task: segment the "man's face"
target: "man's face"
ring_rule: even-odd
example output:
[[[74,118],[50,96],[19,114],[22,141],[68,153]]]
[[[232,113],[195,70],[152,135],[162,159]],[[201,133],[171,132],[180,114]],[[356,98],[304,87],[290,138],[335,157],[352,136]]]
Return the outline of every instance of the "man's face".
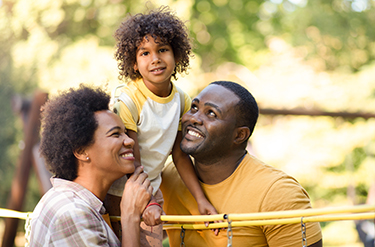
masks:
[[[219,85],[208,85],[197,97],[193,99],[191,108],[182,118],[182,135],[181,150],[186,153],[191,155],[196,158],[212,158],[224,155],[229,151],[235,137],[236,121],[235,105],[238,103],[239,99],[233,92]]]

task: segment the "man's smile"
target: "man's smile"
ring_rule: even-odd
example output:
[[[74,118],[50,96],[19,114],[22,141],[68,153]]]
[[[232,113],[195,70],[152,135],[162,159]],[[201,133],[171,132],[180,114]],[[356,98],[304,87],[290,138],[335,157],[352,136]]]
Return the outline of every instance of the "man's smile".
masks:
[[[195,128],[191,127],[187,127],[186,130],[185,138],[188,135],[193,137],[198,138],[200,139],[204,137],[202,133],[200,133],[200,131]]]

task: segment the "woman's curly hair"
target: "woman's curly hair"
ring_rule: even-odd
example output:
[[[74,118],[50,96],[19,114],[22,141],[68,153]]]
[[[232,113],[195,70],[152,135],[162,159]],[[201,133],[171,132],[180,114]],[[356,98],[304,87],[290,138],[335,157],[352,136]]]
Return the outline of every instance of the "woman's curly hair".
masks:
[[[188,69],[190,56],[192,56],[190,40],[189,40],[187,28],[183,22],[171,12],[169,8],[163,6],[156,10],[152,10],[147,14],[139,13],[133,16],[131,15],[124,21],[120,25],[114,35],[116,42],[115,60],[117,60],[119,71],[119,80],[126,80],[127,77],[133,80],[142,78],[140,73],[138,71],[134,71],[134,65],[136,61],[136,51],[146,35],[151,35],[154,39],[159,38],[162,43],[167,43],[172,47],[176,62],[176,66],[172,76],[175,80],[177,72],[182,73]]]
[[[98,126],[94,113],[103,110],[108,110],[110,96],[99,88],[91,88],[82,84],[76,89],[71,88],[53,99],[48,101],[43,107],[42,116],[42,127],[40,151],[46,162],[51,172],[58,178],[73,180],[77,177],[77,161],[73,151],[79,151],[91,145],[94,141],[94,134]]]

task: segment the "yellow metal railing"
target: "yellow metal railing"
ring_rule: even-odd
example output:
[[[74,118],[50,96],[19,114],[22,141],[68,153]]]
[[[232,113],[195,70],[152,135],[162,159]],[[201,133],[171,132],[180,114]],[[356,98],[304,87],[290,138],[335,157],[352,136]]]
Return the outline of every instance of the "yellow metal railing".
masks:
[[[224,228],[228,226],[227,219],[231,219],[233,227],[245,226],[290,224],[301,223],[314,222],[340,221],[347,220],[356,220],[375,219],[375,205],[359,205],[353,206],[336,207],[316,209],[296,210],[258,213],[238,214],[197,215],[162,215],[160,219],[164,222],[163,229],[181,229],[182,226],[185,229],[207,229]],[[33,217],[31,212],[20,212],[12,210],[0,208],[0,217],[16,218],[25,220],[29,217]],[[120,216],[111,216],[111,221],[116,221],[120,220]],[[219,223],[211,223],[207,228],[203,222],[213,222],[215,221],[223,221]],[[177,224],[170,224],[170,222],[180,222]]]

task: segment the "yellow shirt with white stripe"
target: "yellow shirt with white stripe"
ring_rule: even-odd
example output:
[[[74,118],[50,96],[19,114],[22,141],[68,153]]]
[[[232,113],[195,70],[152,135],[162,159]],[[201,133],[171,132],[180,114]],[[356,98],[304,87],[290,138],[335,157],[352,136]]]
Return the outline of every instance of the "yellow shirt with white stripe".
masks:
[[[183,113],[185,113],[190,109],[191,103],[191,99],[186,93],[180,94],[173,82],[172,85],[173,87],[170,95],[166,97],[159,97],[152,93],[145,85],[142,80],[128,82],[129,83],[121,89],[121,93],[126,93],[132,100],[137,108],[138,118],[137,124],[134,120],[130,111],[123,101],[119,101],[116,106],[119,115],[127,129],[135,131],[137,135],[141,158],[141,163],[150,180],[155,193],[158,189],[161,183],[161,172],[164,166],[166,160],[171,152],[178,132],[181,128],[180,119],[183,114],[181,114],[181,101],[180,96],[184,96],[184,108]],[[108,193],[117,196],[122,196],[124,185],[126,181],[126,175],[124,177],[116,181],[111,187]]]

